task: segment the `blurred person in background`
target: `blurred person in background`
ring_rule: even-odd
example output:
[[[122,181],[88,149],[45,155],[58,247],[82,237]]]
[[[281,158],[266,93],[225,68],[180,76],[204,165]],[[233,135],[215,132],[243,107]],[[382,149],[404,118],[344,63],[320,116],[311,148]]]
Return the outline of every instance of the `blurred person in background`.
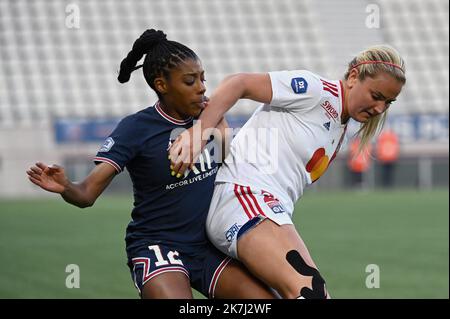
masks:
[[[225,113],[240,99],[249,99],[263,103],[254,113],[232,141],[229,153],[216,178],[214,194],[209,211],[206,225],[209,238],[223,252],[243,262],[251,272],[268,285],[276,289],[283,298],[329,298],[325,283],[305,244],[293,224],[292,219],[295,203],[302,197],[304,188],[317,180],[327,169],[339,150],[350,118],[361,123],[359,134],[361,140],[360,149],[365,147],[383,124],[389,107],[399,94],[406,81],[404,61],[395,49],[388,46],[376,46],[367,49],[356,56],[349,64],[343,80],[330,80],[306,70],[284,71],[264,73],[241,73],[229,76],[218,86],[211,97],[209,105],[202,113],[198,122],[191,128],[179,136],[170,149],[171,169],[177,173],[183,172],[194,164],[206,142],[204,136],[208,136],[207,132],[218,125]],[[247,133],[264,130],[278,133],[277,145],[269,144],[265,138],[249,141]],[[260,165],[258,157],[265,161],[272,159],[274,170],[267,170],[267,165]],[[225,236],[234,227],[240,230],[234,236]],[[254,155],[255,161],[248,161],[248,154]]]
[[[363,150],[360,150],[360,146],[361,142],[359,137],[354,137],[350,143],[348,155],[347,165],[351,176],[351,184],[353,188],[365,188],[365,174],[369,170],[371,163],[371,145],[370,143],[365,146]]]
[[[115,176],[127,168],[132,180],[134,195],[134,207],[131,214],[132,219],[127,228],[125,241],[129,267],[134,284],[142,298],[193,298],[191,286],[208,298],[274,298],[273,294],[266,285],[249,273],[241,263],[228,257],[215,248],[208,240],[205,229],[205,222],[213,191],[217,165],[208,154],[206,162],[181,181],[181,175],[171,174],[166,168],[169,163],[167,151],[175,137],[173,133],[182,128],[189,128],[205,107],[207,103],[204,71],[200,59],[191,49],[180,43],[168,40],[163,32],[152,29],[146,31],[135,41],[132,49],[121,63],[118,79],[121,84],[127,82],[134,70],[142,67],[145,80],[156,93],[159,99],[156,104],[124,118],[106,140],[94,159],[96,166],[82,182],[76,183],[68,180],[63,168],[57,165],[48,166],[43,163],[37,163],[27,171],[30,181],[47,191],[60,194],[66,202],[82,208],[92,206]],[[135,65],[145,55],[143,66]],[[226,123],[222,120],[219,127],[225,127]]]
[[[376,144],[376,156],[381,165],[382,174],[382,186],[386,188],[391,188],[393,185],[393,181],[395,170],[395,166],[399,156],[400,148],[398,138],[396,133],[392,129],[386,128],[380,134],[377,139]]]

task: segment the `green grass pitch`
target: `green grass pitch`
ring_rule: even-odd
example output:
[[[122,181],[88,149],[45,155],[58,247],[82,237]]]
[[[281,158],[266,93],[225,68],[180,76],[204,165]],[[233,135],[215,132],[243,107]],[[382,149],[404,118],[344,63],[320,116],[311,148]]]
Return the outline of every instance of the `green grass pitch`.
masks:
[[[327,283],[332,298],[449,298],[449,210],[448,190],[429,192],[399,191],[362,193],[358,192],[307,192],[302,200],[297,204],[294,219],[297,227]],[[132,201],[130,197],[102,196],[92,208],[82,210],[67,204],[55,194],[55,199],[29,200],[0,200],[0,298],[138,298],[137,293],[132,283],[126,263],[124,240],[125,229],[130,217]],[[68,275],[65,271],[68,264],[77,264],[80,268],[80,288],[68,289],[65,284]],[[370,289],[366,287],[366,266],[375,263],[380,269],[380,287]],[[197,292],[194,297],[201,298]]]

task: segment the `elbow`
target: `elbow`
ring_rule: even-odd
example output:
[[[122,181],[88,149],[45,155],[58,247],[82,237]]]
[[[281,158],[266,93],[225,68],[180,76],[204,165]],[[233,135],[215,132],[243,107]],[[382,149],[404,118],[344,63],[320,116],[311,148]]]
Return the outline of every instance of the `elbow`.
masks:
[[[247,82],[248,74],[246,73],[238,73],[230,75],[229,75],[225,78],[223,82],[227,92],[232,92],[235,94],[235,98],[239,99],[244,97],[247,89]]]
[[[231,86],[233,87],[234,92],[237,92],[239,99],[254,99],[251,97],[255,94],[252,92],[254,89],[254,73],[238,73],[228,76],[226,79],[231,82]]]
[[[94,200],[86,200],[77,204],[78,207],[84,209],[84,208],[88,208],[93,206],[95,202]]]
[[[84,207],[82,208],[88,208],[93,206],[95,202],[95,200],[90,200],[86,202]]]

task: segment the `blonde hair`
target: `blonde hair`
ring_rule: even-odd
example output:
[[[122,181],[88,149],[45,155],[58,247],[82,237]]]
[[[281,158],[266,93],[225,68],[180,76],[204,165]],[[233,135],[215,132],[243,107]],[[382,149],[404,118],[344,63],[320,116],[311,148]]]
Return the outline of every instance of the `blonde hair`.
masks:
[[[352,69],[357,68],[359,72],[358,78],[361,82],[367,77],[374,77],[381,72],[384,72],[390,75],[403,84],[406,84],[405,69],[405,62],[397,51],[389,45],[379,45],[375,46],[372,46],[361,52],[349,63],[347,71],[344,76],[345,80],[347,80]],[[359,150],[361,151],[370,142],[374,135],[378,134],[383,127],[387,116],[387,109],[385,112],[369,119],[367,122],[361,124],[360,128],[357,133],[361,140]]]

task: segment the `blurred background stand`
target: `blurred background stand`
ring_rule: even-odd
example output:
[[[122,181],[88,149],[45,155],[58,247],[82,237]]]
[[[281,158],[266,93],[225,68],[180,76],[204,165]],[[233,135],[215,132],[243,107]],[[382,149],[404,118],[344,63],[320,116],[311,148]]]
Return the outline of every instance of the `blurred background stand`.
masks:
[[[145,82],[140,71],[133,73],[131,81],[123,86],[116,80],[119,63],[129,51],[132,43],[147,28],[163,29],[173,39],[189,45],[201,58],[206,74],[208,95],[226,75],[237,72],[261,72],[290,69],[307,69],[331,79],[342,78],[348,63],[358,52],[373,44],[387,43],[398,49],[406,61],[407,83],[398,99],[390,108],[387,125],[398,137],[399,151],[394,170],[389,174],[383,161],[375,160],[364,175],[368,189],[381,188],[387,183],[394,188],[407,188],[421,190],[448,188],[449,158],[449,17],[447,0],[339,0],[245,0],[172,0],[168,1],[102,0],[65,1],[53,0],[0,0],[0,198],[47,196],[26,180],[25,171],[36,160],[64,165],[73,179],[80,180],[92,167],[92,157],[121,118],[153,104],[157,99]],[[343,146],[332,166],[312,187],[313,191],[340,190],[351,186],[347,170],[347,145]],[[242,126],[259,103],[242,100],[226,116],[234,127]],[[121,173],[107,192],[121,192],[130,187],[129,177]],[[360,126],[352,120],[346,133],[349,141]]]

